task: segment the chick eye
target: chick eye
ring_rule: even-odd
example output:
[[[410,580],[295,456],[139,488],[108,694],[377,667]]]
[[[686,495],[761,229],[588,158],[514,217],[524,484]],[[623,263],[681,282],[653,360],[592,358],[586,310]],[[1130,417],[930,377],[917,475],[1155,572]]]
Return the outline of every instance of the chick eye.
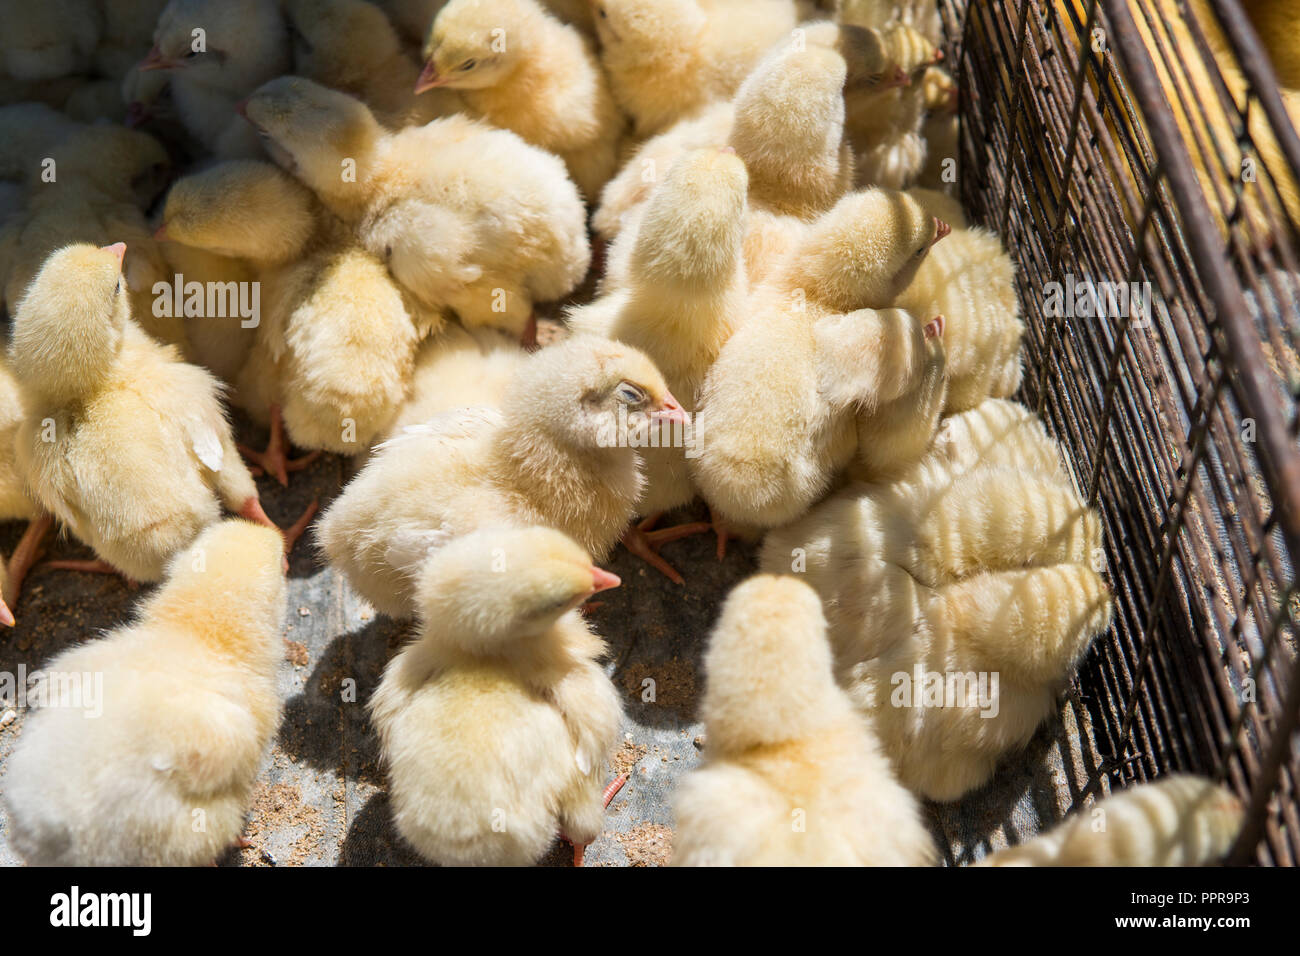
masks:
[[[120,294],[122,290],[122,281],[120,277],[119,277],[116,283],[114,293],[115,296]]]
[[[615,398],[623,404],[632,405],[640,405],[648,402],[648,397],[644,390],[638,386],[628,382],[621,382],[615,391]]]
[[[477,64],[477,60],[472,58],[462,63],[458,69],[461,71],[467,71],[473,69]]]

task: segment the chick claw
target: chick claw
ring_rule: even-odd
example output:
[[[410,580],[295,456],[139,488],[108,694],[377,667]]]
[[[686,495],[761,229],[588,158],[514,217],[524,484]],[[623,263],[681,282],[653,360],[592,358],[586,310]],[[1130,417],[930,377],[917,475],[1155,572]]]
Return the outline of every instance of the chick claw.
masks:
[[[241,517],[279,532],[283,536],[285,555],[291,553],[298,540],[307,529],[318,510],[318,500],[313,500],[293,525],[286,529],[282,529],[267,516],[258,498],[252,497],[245,502],[239,513]]]
[[[43,513],[30,521],[12,555],[8,567],[8,572],[11,598],[16,608],[24,577],[43,553],[43,542],[46,534],[53,522],[52,516],[47,513]],[[0,624],[12,627],[17,624],[12,610],[0,595]]]
[[[288,444],[285,439],[282,414],[279,405],[272,405],[270,411],[270,435],[266,451],[260,452],[241,444],[238,447],[241,454],[256,466],[253,470],[255,474],[268,474],[275,478],[282,486],[287,487],[289,473],[301,471],[308,467],[322,455],[319,450],[297,459],[290,459],[287,455]]]
[[[628,551],[648,563],[678,585],[685,585],[684,579],[658,552],[658,548],[664,544],[697,534],[708,533],[714,529],[709,522],[696,522],[659,530],[651,530],[661,516],[655,515],[627,529],[622,537],[621,542]]]

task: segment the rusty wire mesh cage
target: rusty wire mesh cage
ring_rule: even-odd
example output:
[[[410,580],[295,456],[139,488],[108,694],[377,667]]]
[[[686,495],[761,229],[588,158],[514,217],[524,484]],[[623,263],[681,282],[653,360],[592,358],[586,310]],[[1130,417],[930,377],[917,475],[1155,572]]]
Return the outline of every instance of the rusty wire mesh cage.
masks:
[[[1300,702],[1296,647],[1296,561],[1300,554],[1300,452],[1297,448],[1300,310],[1296,225],[1300,218],[1300,146],[1291,117],[1300,115],[1300,94],[1282,88],[1254,23],[1237,0],[940,0],[952,68],[962,91],[959,188],[973,221],[998,231],[1016,262],[1026,327],[1024,399],[1065,446],[1076,481],[1104,515],[1107,570],[1117,598],[1115,625],[1093,648],[1068,695],[1091,739],[1079,742],[1094,794],[1180,769],[1218,776],[1248,801],[1247,822],[1228,862],[1294,865],[1300,853],[1295,736]]]

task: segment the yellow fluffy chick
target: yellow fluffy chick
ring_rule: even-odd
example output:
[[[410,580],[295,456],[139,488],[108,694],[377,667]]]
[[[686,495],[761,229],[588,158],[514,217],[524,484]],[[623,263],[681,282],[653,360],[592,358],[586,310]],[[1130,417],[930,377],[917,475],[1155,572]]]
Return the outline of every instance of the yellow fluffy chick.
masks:
[[[377,448],[374,456],[325,514],[319,526],[319,539],[331,563],[345,574],[351,586],[380,611],[395,617],[411,617],[416,611],[413,574],[426,557],[452,539],[480,527],[544,525],[563,531],[603,561],[633,516],[642,491],[641,459],[629,441],[629,429],[638,424],[683,424],[686,416],[650,360],[639,351],[585,335],[539,351],[523,363],[500,408],[469,408],[450,411]]]
[[[142,212],[161,187],[170,162],[162,146],[148,134],[114,125],[99,124],[81,127],[51,146],[46,158],[32,155],[26,177],[28,198],[24,213],[6,229],[14,234],[17,248],[4,281],[4,301],[13,313],[48,255],[62,246],[76,241],[104,245],[118,241],[130,242],[133,252],[124,274],[133,312],[140,326],[161,342],[176,344],[184,343],[184,328],[180,320],[154,314],[154,287],[171,278]]]
[[[857,418],[916,391],[935,376],[926,373],[942,361],[942,350],[930,342],[938,329],[925,327],[932,317],[886,308],[909,282],[946,227],[905,194],[874,191],[848,196],[807,231],[776,273],[754,292],[746,307],[748,318],[726,343],[707,375],[699,402],[700,454],[693,462],[696,483],[706,501],[731,522],[770,528],[794,520],[825,493],[837,472],[850,462],[857,445]],[[920,413],[925,402],[910,403]]]
[[[26,416],[20,385],[9,367],[7,357],[0,351],[0,521],[27,520],[30,524],[7,563],[0,556],[0,624],[11,626],[15,625],[14,610],[26,574],[38,556],[42,540],[50,524],[49,518],[40,516],[36,505],[28,493],[26,479],[18,464],[15,445],[18,432]]]
[[[103,17],[96,0],[52,0],[39,4],[7,4],[4,10],[4,28],[0,36],[0,72],[22,81],[46,81],[89,71],[103,31]]]
[[[15,317],[9,360],[20,384],[27,413],[16,440],[18,464],[39,504],[62,521],[108,565],[137,581],[160,581],[168,561],[220,517],[222,507],[267,524],[252,477],[237,452],[219,398],[220,386],[207,372],[183,362],[174,347],[162,346],[145,336],[132,320],[121,266],[126,249],[120,244],[102,249],[80,244],[66,247],[51,255],[32,284]]]
[[[285,0],[285,12],[293,32],[294,72],[325,86],[351,94],[366,103],[385,126],[392,128],[422,124],[465,108],[460,95],[450,90],[419,98],[415,88],[420,69],[414,57],[407,53],[398,34],[381,10],[366,0]]]
[[[416,88],[417,93],[444,87],[459,91],[471,113],[563,158],[571,178],[587,198],[595,200],[617,169],[624,120],[609,91],[604,71],[580,31],[550,16],[535,0],[452,0],[438,13],[423,52],[425,65]]]
[[[243,319],[219,321],[232,339],[253,339],[252,354],[235,375],[236,399],[257,420],[272,426],[272,449],[252,456],[284,483],[291,466],[274,442],[279,410],[290,439],[302,448],[358,455],[387,427],[406,397],[419,338],[429,329],[416,320],[424,313],[411,309],[380,260],[358,246],[352,234],[325,212],[307,189],[272,164],[248,160],[223,163],[178,181],[170,193],[164,211],[164,233],[175,240],[256,265],[261,292],[259,322],[250,330]]]
[[[633,120],[636,135],[652,136],[712,102],[729,99],[768,49],[797,25],[794,3],[784,0],[593,0],[596,29],[601,45],[601,56],[616,101]]]
[[[929,67],[923,75],[926,115],[921,132],[926,142],[926,162],[917,179],[921,186],[946,192],[955,192],[956,174],[960,129],[958,88],[948,73],[939,67]],[[963,224],[953,221],[953,225]]]
[[[576,608],[593,594],[619,585],[619,578],[596,567],[581,547],[555,530],[535,527],[519,530],[485,530],[462,537],[431,556],[415,573],[415,598],[420,622],[417,637],[391,661],[369,705],[388,767],[391,800],[398,832],[428,860],[443,865],[528,865],[537,861],[561,832],[578,848],[596,839],[603,825],[603,767],[617,740],[622,714],[617,692],[599,664],[607,646],[588,627]]]
[[[673,866],[911,866],[932,864],[936,852],[914,797],[896,781],[869,725],[835,683],[823,612],[817,594],[796,578],[763,575],[748,579],[729,594],[706,655],[707,688],[701,705],[707,740],[704,763],[685,776],[674,797]]]
[[[154,35],[154,46],[140,66],[145,70],[168,70],[175,107],[186,129],[210,152],[221,158],[253,158],[263,155],[257,138],[235,111],[238,103],[261,84],[290,70],[292,61],[289,32],[278,0],[171,0],[160,16]]]
[[[1022,376],[1020,345],[1024,330],[1015,280],[1015,267],[996,234],[982,228],[956,227],[918,269],[915,278],[894,304],[918,315],[945,315],[944,343],[948,356],[948,393],[945,411],[951,415],[974,408],[987,398],[1007,398],[1018,389]],[[923,190],[910,194],[934,215],[941,215],[953,204],[950,198]]]
[[[58,656],[44,670],[81,679],[80,701],[41,707],[31,715],[9,763],[5,784],[8,836],[17,853],[31,865],[90,866],[173,866],[210,864],[241,837],[259,766],[279,723],[280,702],[276,687],[276,667],[283,658],[282,632],[285,598],[280,535],[237,519],[211,526],[171,562],[165,584],[143,604],[136,622]]]
[[[1181,867],[1215,865],[1228,853],[1241,827],[1244,809],[1236,796],[1207,779],[1175,773],[1152,783],[1135,785],[1099,801],[1089,810],[1081,810],[1056,827],[1022,844],[990,855],[977,866],[1109,866]]]
[[[730,150],[704,149],[686,155],[671,167],[661,188],[655,192],[640,223],[630,257],[626,286],[568,314],[573,332],[600,335],[639,348],[655,362],[671,390],[688,412],[693,412],[707,372],[743,314],[747,289],[741,252],[746,220],[747,175],[743,162]],[[695,495],[688,468],[686,441],[671,447],[645,449],[647,481],[639,513],[652,516],[688,503]]]
[[[917,794],[938,801],[954,800],[989,780],[1000,759],[1022,747],[1056,706],[1057,695],[1094,637],[1108,628],[1113,600],[1101,575],[1100,518],[1081,500],[1059,462],[1059,454],[1035,418],[1008,413],[1007,403],[991,402],[961,417],[952,440],[941,438],[934,451],[902,478],[889,483],[852,485],[811,511],[803,520],[770,534],[763,545],[760,567],[770,573],[796,572],[820,594],[828,615],[837,679],[873,723],[902,783]],[[1008,432],[994,443],[979,437]]]
[[[526,338],[535,303],[559,300],[574,290],[588,271],[590,256],[583,202],[558,158],[524,142],[514,134],[459,115],[388,134],[364,103],[300,78],[285,77],[263,86],[247,101],[247,117],[270,142],[273,157],[317,193],[327,206],[355,229],[364,247],[385,262],[396,280],[430,309],[453,308],[468,327],[490,326]]]
[[[930,0],[835,0],[836,17],[842,22],[877,28],[883,28],[900,23],[913,28],[937,47],[943,40],[943,25],[938,5]]]
[[[853,154],[844,139],[844,87],[847,67],[841,54],[818,44],[782,44],[755,67],[730,103],[719,103],[644,143],[605,189],[592,223],[598,234],[611,239],[635,221],[636,209],[647,201],[672,166],[683,155],[695,148],[731,146],[749,170],[749,199],[754,209],[809,218],[826,211],[853,186]],[[611,252],[611,270],[615,271],[616,252]]]

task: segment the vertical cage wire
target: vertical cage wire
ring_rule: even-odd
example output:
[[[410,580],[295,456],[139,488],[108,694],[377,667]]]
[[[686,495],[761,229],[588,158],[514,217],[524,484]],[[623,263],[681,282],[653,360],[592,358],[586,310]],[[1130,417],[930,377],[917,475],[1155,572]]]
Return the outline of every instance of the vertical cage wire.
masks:
[[[1087,792],[1101,792],[1178,770],[1215,775],[1247,801],[1247,821],[1229,862],[1295,865],[1300,849],[1296,796],[1300,675],[1295,640],[1295,561],[1300,552],[1300,351],[1300,277],[1296,229],[1300,211],[1300,147],[1290,115],[1300,115],[1300,95],[1281,92],[1263,46],[1237,0],[940,0],[953,68],[961,91],[960,194],[974,222],[998,231],[1016,263],[1026,331],[1023,399],[1063,444],[1075,481],[1101,511],[1106,535],[1106,569],[1117,599],[1114,627],[1096,643],[1070,689],[1089,711],[1099,761]],[[1102,310],[1070,309],[1065,298],[1108,289]],[[1117,297],[1137,290],[1138,304]]]

